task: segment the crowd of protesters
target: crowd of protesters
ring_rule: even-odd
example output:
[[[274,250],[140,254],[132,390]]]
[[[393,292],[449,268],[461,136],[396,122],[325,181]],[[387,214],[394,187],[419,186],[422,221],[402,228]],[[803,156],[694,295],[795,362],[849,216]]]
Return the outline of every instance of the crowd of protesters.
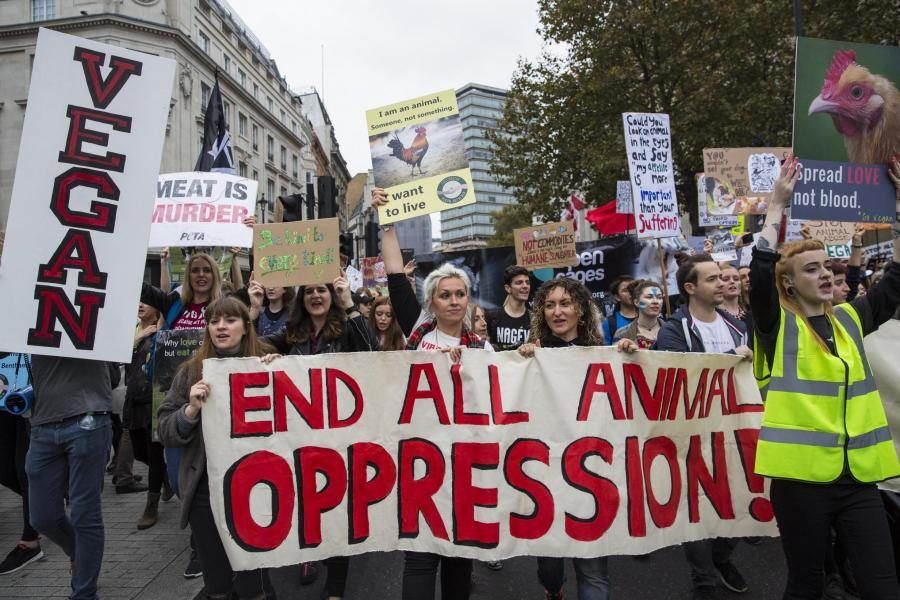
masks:
[[[190,527],[193,552],[184,577],[203,577],[205,598],[274,598],[267,570],[233,571],[213,520],[200,415],[210,387],[200,374],[203,358],[258,356],[266,363],[281,356],[352,352],[440,350],[454,362],[470,350],[515,351],[528,359],[540,348],[613,345],[622,352],[732,353],[752,362],[765,403],[756,472],[772,479],[771,498],[789,571],[784,598],[819,599],[837,589],[868,599],[898,598],[895,548],[884,507],[898,502],[874,484],[900,475],[900,469],[873,371],[863,348],[863,339],[900,315],[900,227],[895,222],[892,262],[862,266],[860,233],[853,237],[850,261],[829,260],[823,243],[810,239],[781,244],[782,220],[801,166],[791,157],[783,165],[749,267],[716,262],[706,253],[679,256],[676,275],[678,304],[669,306],[665,282],[619,277],[608,286],[616,305],[604,315],[582,283],[563,277],[536,284],[529,270],[510,264],[502,275],[506,296],[501,306],[487,310],[473,301],[468,274],[447,262],[424,276],[417,295],[414,262],[404,264],[394,228],[383,226],[381,249],[388,289],[352,292],[345,273],[331,283],[268,289],[252,279],[245,287],[236,271],[226,283],[209,254],[193,253],[179,288],[143,286],[135,328],[132,361],[124,367],[124,405],[115,413],[111,402],[121,371],[119,365],[73,358],[23,357],[37,399],[28,419],[0,411],[0,483],[23,497],[21,540],[0,565],[0,575],[12,573],[42,558],[42,536],[60,547],[71,560],[72,599],[95,599],[105,537],[100,497],[106,472],[113,474],[116,493],[146,493],[146,505],[134,526],[143,531],[157,524],[159,503],[179,495],[182,527]],[[454,600],[471,596],[472,560],[409,550],[403,559],[402,599],[440,598]],[[719,538],[682,544],[696,600],[715,598],[720,585],[738,594],[751,587],[730,558],[740,540]],[[152,414],[149,377],[154,365],[154,335],[164,330],[203,329],[203,345],[178,371],[156,416]],[[578,599],[593,600],[610,598],[609,557],[573,558]],[[547,599],[562,599],[565,558],[536,557],[537,580]],[[337,556],[324,560],[324,598],[342,599],[352,559]],[[146,485],[130,469],[134,458],[150,467]],[[306,584],[319,576],[319,564],[298,565]],[[889,177],[900,190],[900,163],[893,161]],[[373,190],[374,206],[388,202],[382,189]],[[494,560],[486,565],[499,572],[504,565]],[[154,439],[154,417],[158,418],[158,439]]]

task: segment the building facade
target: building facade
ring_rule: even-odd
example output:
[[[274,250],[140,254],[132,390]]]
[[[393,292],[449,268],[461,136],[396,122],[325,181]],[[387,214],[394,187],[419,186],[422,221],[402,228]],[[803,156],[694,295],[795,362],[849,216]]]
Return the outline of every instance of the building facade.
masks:
[[[0,91],[0,231],[5,227],[28,93],[31,67],[39,27],[49,27],[62,32],[173,59],[177,64],[160,172],[192,171],[202,144],[203,118],[217,73],[238,174],[259,181],[258,218],[272,218],[276,196],[306,192],[306,183],[315,183],[316,176],[329,173],[343,178],[347,170],[336,144],[328,140],[329,155],[316,156],[316,148],[323,148],[300,97],[292,91],[265,47],[224,0],[0,0]]]
[[[491,213],[502,210],[504,206],[516,203],[514,195],[495,180],[489,167],[494,145],[487,139],[487,132],[496,129],[501,121],[507,94],[506,90],[478,84],[468,83],[456,91],[467,156],[472,174],[476,197],[476,203],[441,212],[441,240],[444,250],[450,250],[483,247],[494,234],[493,218]]]

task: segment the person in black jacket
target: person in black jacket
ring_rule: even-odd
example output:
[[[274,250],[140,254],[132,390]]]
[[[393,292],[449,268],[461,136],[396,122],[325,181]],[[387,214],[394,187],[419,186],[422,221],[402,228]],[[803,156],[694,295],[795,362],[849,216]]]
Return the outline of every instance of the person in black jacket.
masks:
[[[270,362],[281,355],[310,355],[345,352],[375,351],[379,349],[378,342],[367,322],[353,302],[349,284],[344,273],[331,284],[319,284],[300,286],[286,327],[277,333],[260,338],[266,343],[274,347],[279,354],[263,356],[263,362]],[[349,559],[345,557],[332,557],[324,561],[328,570],[324,593],[326,598],[334,600],[343,597],[349,568]],[[260,303],[265,290],[259,282],[252,281],[248,288],[252,304]],[[316,578],[309,563],[301,563],[301,574],[306,578]]]
[[[736,354],[752,360],[752,351],[748,345],[748,335],[744,321],[720,308],[725,298],[719,265],[707,254],[697,254],[683,262],[676,273],[679,292],[686,301],[661,328],[653,349],[665,351],[702,353],[707,352]],[[736,542],[730,539],[718,538],[711,540],[703,540],[682,544],[691,569],[695,600],[714,598],[718,580],[735,593],[747,591],[746,581],[729,559]]]

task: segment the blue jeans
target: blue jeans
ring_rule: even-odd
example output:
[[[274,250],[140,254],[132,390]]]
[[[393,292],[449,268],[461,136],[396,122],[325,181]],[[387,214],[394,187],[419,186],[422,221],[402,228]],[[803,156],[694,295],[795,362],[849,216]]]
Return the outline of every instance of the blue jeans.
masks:
[[[610,599],[608,569],[608,557],[599,557],[587,559],[572,558],[576,574],[578,600],[606,600]],[[545,590],[551,593],[558,593],[562,588],[565,581],[564,568],[564,558],[548,557],[538,557],[538,577]]]
[[[111,423],[108,415],[95,415],[89,429],[84,429],[81,417],[76,417],[57,422],[32,427],[30,445],[26,460],[29,489],[30,515],[32,526],[61,548],[73,563],[71,600],[93,600],[97,599],[97,584],[102,562],[105,538],[101,502],[102,489],[111,441]],[[67,516],[64,501],[67,491],[71,516]]]

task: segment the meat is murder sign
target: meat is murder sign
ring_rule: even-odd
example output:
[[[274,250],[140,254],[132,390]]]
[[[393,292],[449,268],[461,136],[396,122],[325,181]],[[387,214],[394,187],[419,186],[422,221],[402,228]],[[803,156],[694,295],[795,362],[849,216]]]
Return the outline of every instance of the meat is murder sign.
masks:
[[[0,330],[0,347],[7,351],[119,361],[130,360],[133,335],[123,324],[133,322],[139,297],[174,72],[173,61],[40,28],[34,61],[0,273],[0,295],[3,299],[4,325]]]
[[[586,557],[646,553],[660,547],[703,538],[775,535],[774,519],[763,479],[754,474],[755,453],[762,403],[749,363],[731,355],[704,355],[702,361],[686,361],[680,354],[643,352],[626,356],[610,348],[538,349],[533,360],[515,354],[467,350],[458,365],[439,352],[356,353],[284,357],[264,366],[257,358],[205,360],[203,376],[211,391],[201,415],[214,517],[233,568],[241,570],[377,551],[410,550],[494,560],[519,555]]]

